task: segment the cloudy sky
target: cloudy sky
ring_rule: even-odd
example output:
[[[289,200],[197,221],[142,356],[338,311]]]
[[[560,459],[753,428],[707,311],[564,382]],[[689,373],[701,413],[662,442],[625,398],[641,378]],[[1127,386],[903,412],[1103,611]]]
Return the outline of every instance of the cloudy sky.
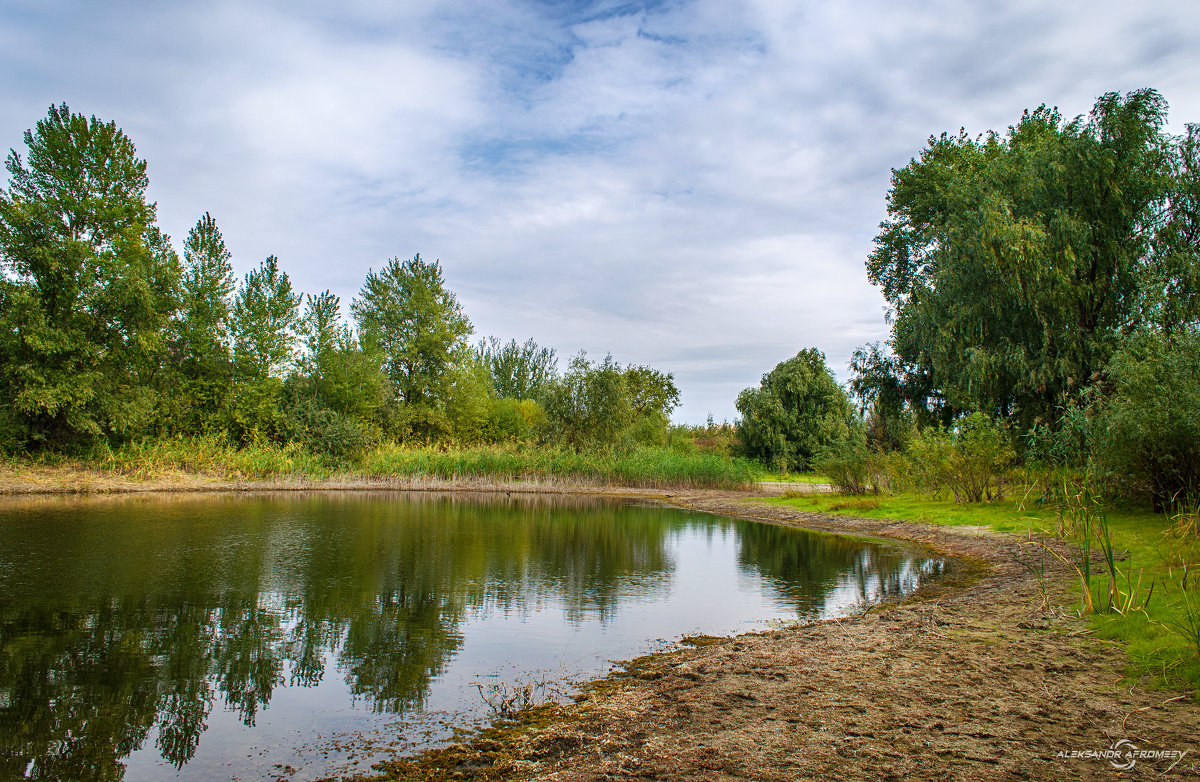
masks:
[[[1173,131],[1200,117],[1200,5],[1193,2],[807,2],[776,0],[587,1],[489,0],[164,2],[5,0],[0,7],[0,149],[23,149],[21,137],[56,102],[119,124],[147,158],[161,225],[178,241],[206,210],[223,230],[239,276],[273,252],[301,291],[333,290],[348,305],[369,270],[396,256],[438,259],[480,336],[533,338],[567,358],[580,350],[673,371],[684,396],[677,421],[733,418],[736,393],[801,348],[819,346],[842,379],[853,347],[886,337],[882,297],[866,282],[863,264],[884,211],[891,168],[904,166],[935,132],[1003,129],[1041,102],[1080,115],[1104,92],[1156,87],[1170,102]]]

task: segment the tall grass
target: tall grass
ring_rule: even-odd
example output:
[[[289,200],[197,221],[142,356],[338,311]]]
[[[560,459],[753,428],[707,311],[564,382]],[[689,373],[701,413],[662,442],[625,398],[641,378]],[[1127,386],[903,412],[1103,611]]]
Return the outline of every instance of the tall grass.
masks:
[[[351,460],[337,460],[308,451],[297,445],[252,444],[238,447],[220,437],[138,441],[114,449],[102,444],[74,461],[75,468],[98,469],[138,480],[169,480],[173,474],[192,475],[232,481],[261,480],[325,481],[384,480],[391,478],[427,478],[445,481],[566,483],[621,487],[743,489],[754,483],[751,461],[709,452],[644,446],[632,448],[576,451],[572,449],[511,444],[465,447],[414,447],[385,443]]]
[[[665,448],[651,447],[576,452],[571,449],[540,447],[486,446],[458,449],[416,448],[384,445],[364,456],[361,463],[362,472],[372,476],[430,476],[452,481],[467,478],[488,478],[503,481],[538,481],[571,480],[604,485],[656,488],[710,488],[733,489],[744,488],[753,483],[750,464],[745,459],[733,459],[705,452],[680,452]]]

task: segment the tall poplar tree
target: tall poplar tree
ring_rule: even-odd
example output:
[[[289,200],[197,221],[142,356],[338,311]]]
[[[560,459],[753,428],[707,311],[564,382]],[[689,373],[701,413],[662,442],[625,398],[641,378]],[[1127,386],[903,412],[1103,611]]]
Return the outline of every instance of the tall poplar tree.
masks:
[[[219,414],[225,406],[232,381],[233,369],[230,348],[230,298],[236,288],[230,253],[212,215],[205,213],[188,233],[183,246],[184,261],[180,289],[180,307],[171,329],[173,365],[178,377],[174,405],[179,411],[176,426],[191,432],[213,429],[219,425]]]
[[[146,201],[146,162],[137,157],[134,143],[113,123],[85,117],[63,105],[51,106],[46,117],[24,134],[26,157],[11,149],[5,163],[10,183],[0,194],[0,383],[4,407],[0,412],[8,445],[69,446],[101,436],[125,437],[150,426],[157,409],[156,378],[163,357],[165,324],[175,307],[179,265],[168,239],[155,227],[155,205]]]

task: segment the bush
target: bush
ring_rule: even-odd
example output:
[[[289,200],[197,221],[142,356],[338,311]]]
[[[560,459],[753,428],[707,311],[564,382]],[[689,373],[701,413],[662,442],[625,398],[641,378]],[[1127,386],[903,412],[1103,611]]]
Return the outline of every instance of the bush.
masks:
[[[1171,336],[1145,333],[1130,338],[1114,355],[1106,369],[1110,390],[1106,401],[1098,405],[1096,457],[1100,467],[1129,491],[1149,496],[1158,511],[1168,507],[1176,498],[1200,493],[1200,336],[1187,332]]]
[[[890,490],[892,482],[888,470],[888,459],[885,455],[875,451],[868,445],[867,432],[861,427],[853,427],[847,437],[820,451],[812,463],[816,471],[828,477],[832,486],[843,494],[860,495],[869,492],[877,494],[884,490]]]
[[[739,395],[736,405],[742,417],[738,435],[746,455],[761,459],[780,472],[807,469],[815,456],[824,449],[829,449],[848,436],[854,413],[847,396],[827,367],[823,353],[813,348],[800,351],[796,356],[779,364],[763,377],[759,388],[746,389]]]
[[[283,429],[287,439],[300,445],[309,452],[329,457],[336,461],[348,461],[357,458],[373,443],[373,439],[361,425],[348,416],[327,408],[323,408],[310,400],[297,400],[289,410]]]
[[[663,446],[667,444],[668,438],[669,422],[666,417],[660,413],[651,413],[638,417],[622,434],[622,440],[628,440],[629,446]]]
[[[1082,468],[1086,466],[1092,454],[1095,435],[1095,422],[1088,408],[1070,405],[1061,409],[1060,417],[1055,426],[1037,420],[1024,437],[1024,458],[1026,462],[1048,468],[1057,467]]]
[[[532,400],[522,400],[507,398],[491,399],[489,415],[485,428],[485,438],[490,442],[523,442],[531,439],[536,429],[545,420],[545,412],[538,403]]]
[[[975,413],[958,421],[952,430],[930,427],[920,432],[910,441],[905,457],[909,474],[918,485],[936,493],[946,489],[952,491],[957,502],[976,502],[1003,498],[1003,478],[1016,460],[1007,427],[990,419],[981,413]]]

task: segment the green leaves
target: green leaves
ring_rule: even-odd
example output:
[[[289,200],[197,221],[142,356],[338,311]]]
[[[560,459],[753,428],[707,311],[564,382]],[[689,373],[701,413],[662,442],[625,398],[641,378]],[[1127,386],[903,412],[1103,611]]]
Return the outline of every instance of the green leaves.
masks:
[[[736,406],[742,417],[738,435],[746,454],[763,460],[782,472],[806,469],[818,452],[848,437],[854,416],[848,397],[825,364],[825,357],[818,349],[810,348],[800,351],[796,356],[781,363],[763,377],[759,388],[744,389],[737,399]]]
[[[1111,392],[1097,407],[1098,458],[1101,465],[1140,494],[1149,495],[1159,509],[1200,496],[1200,334],[1189,332],[1167,335],[1145,332],[1130,337],[1114,355],[1106,373]]]
[[[892,347],[898,372],[895,382],[864,381],[862,390],[902,390],[908,404],[935,420],[947,421],[965,410],[1014,419],[1025,429],[1038,420],[1053,420],[1058,406],[1072,403],[1105,365],[1120,335],[1149,318],[1195,317],[1197,237],[1187,216],[1195,211],[1187,196],[1194,187],[1194,143],[1164,134],[1166,103],[1153,89],[1101,96],[1090,116],[1064,123],[1057,111],[1043,107],[1027,113],[1005,134],[972,139],[964,135],[935,137],[917,159],[893,174],[886,221],[867,264],[869,280],[880,287],[892,308]]]
[[[8,447],[30,444],[73,445],[103,434],[126,436],[151,426],[157,404],[155,378],[163,357],[165,324],[176,305],[179,265],[168,239],[154,226],[155,206],[146,202],[146,162],[136,157],[135,145],[114,125],[73,113],[64,104],[51,107],[46,118],[25,134],[27,163],[13,150],[8,157],[9,189],[0,193],[0,258],[3,264],[6,305],[0,319],[5,338],[0,346],[0,384],[13,405],[6,410],[8,432],[23,432]]]
[[[271,255],[256,269],[247,274],[235,297],[231,315],[235,377],[231,411],[235,430],[244,440],[252,441],[264,436],[274,436],[283,421],[279,404],[283,376],[292,366],[300,296],[293,293],[288,275],[279,270],[277,258]]]
[[[557,356],[553,349],[538,346],[532,338],[519,345],[514,339],[504,344],[494,336],[477,344],[476,353],[487,369],[491,378],[493,392],[500,398],[537,400],[543,396],[550,382],[557,378]]]
[[[234,355],[240,377],[258,379],[269,377],[281,377],[291,365],[300,296],[294,293],[287,274],[279,270],[277,258],[272,254],[256,269],[247,274],[235,298],[232,313],[232,331],[234,346]]]
[[[427,263],[418,255],[407,261],[392,260],[378,273],[369,271],[359,295],[350,307],[359,325],[360,340],[368,353],[379,356],[400,404],[410,409],[407,413],[414,431],[429,437],[445,428],[445,417],[441,407],[451,380],[455,358],[466,345],[466,338],[474,331],[455,295],[446,288],[439,262]]]

